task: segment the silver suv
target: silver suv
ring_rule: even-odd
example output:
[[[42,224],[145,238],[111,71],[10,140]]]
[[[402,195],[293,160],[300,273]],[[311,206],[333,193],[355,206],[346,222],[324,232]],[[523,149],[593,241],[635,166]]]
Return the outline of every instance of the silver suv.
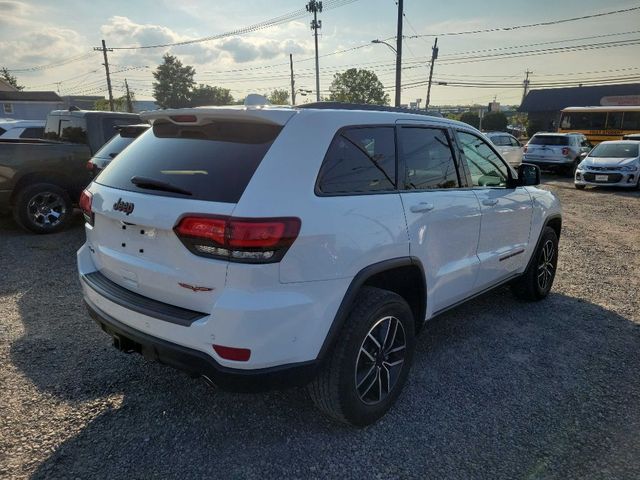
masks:
[[[524,149],[524,162],[530,163],[546,169],[557,170],[563,171],[573,176],[578,164],[588,153],[591,150],[592,146],[585,135],[576,133],[537,133],[529,140]]]

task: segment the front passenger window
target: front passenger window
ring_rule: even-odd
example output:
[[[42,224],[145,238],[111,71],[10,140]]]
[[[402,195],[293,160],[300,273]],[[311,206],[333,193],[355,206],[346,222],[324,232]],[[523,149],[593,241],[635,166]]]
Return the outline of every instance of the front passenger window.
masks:
[[[464,159],[469,168],[474,186],[491,187],[506,187],[507,183],[508,175],[507,167],[483,139],[473,134],[458,131],[457,134],[464,155]]]

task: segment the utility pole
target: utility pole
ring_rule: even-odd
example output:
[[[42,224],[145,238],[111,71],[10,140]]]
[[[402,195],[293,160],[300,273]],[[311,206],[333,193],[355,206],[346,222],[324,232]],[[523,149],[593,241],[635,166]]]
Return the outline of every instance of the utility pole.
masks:
[[[320,102],[320,91],[319,68],[318,41],[318,31],[322,26],[322,21],[318,21],[317,16],[318,12],[322,12],[322,1],[310,0],[306,7],[307,11],[313,13],[314,18],[311,22],[311,29],[314,30],[315,44],[315,57],[316,79],[316,100]]]
[[[293,63],[292,54],[290,54],[290,65],[291,85],[291,101],[292,105],[295,105],[295,84],[293,67]]]
[[[403,30],[403,0],[397,0],[398,7],[397,30],[396,57],[396,72],[395,95],[395,106],[399,107],[401,103],[401,78],[402,56]]]
[[[101,51],[103,52],[107,83],[109,99],[110,110],[114,112],[114,103],[112,91],[110,75],[108,62],[107,51],[113,51],[113,49],[107,49],[105,42],[105,40],[102,40],[102,47],[94,47],[94,51]]]
[[[126,93],[127,106],[127,110],[129,113],[133,113],[133,107],[130,93],[127,80],[126,77],[124,81],[125,85]]]
[[[522,103],[527,95],[529,91],[529,86],[530,82],[529,79],[529,75],[533,73],[533,72],[527,69],[525,72],[526,76],[525,80],[523,82],[524,91],[523,92]]]
[[[434,44],[432,48],[432,54],[430,66],[430,70],[428,82],[428,87],[425,105],[425,111],[427,111],[430,104],[430,93],[432,84],[432,80],[434,67],[434,63],[438,56],[438,49],[437,44],[438,40],[436,37]]]

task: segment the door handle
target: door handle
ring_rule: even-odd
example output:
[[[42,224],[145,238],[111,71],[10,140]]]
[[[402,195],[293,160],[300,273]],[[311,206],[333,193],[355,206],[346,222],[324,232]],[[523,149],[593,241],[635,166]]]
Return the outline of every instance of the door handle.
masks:
[[[414,205],[411,206],[410,209],[411,212],[416,213],[428,212],[434,209],[434,205],[430,203],[426,202],[421,202],[421,203]]]
[[[484,199],[483,201],[482,199],[482,204],[486,206],[494,206],[498,204],[498,199]]]

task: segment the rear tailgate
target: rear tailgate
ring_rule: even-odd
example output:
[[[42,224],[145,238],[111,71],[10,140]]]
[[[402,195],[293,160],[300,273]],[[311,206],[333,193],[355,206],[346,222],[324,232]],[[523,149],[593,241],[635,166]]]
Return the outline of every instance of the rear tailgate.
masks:
[[[225,284],[228,261],[199,255],[189,250],[173,230],[187,214],[203,217],[231,215],[253,174],[282,128],[277,122],[265,122],[253,117],[245,122],[235,111],[233,118],[208,118],[184,116],[190,123],[183,124],[162,116],[153,118],[154,126],[128,147],[110,163],[90,187],[94,225],[87,225],[87,240],[96,268],[107,278],[118,285],[148,298],[179,307],[205,313],[211,311]]]
[[[91,188],[93,195],[92,208],[95,218],[93,227],[88,228],[87,241],[93,253],[93,260],[99,271],[116,284],[149,298],[176,306],[202,312],[210,311],[225,282],[228,262],[196,256],[182,244],[173,229],[185,212],[213,211],[222,215],[230,215],[235,204],[186,200],[128,192],[95,184]],[[129,215],[114,208],[118,205],[133,204],[133,210]]]

